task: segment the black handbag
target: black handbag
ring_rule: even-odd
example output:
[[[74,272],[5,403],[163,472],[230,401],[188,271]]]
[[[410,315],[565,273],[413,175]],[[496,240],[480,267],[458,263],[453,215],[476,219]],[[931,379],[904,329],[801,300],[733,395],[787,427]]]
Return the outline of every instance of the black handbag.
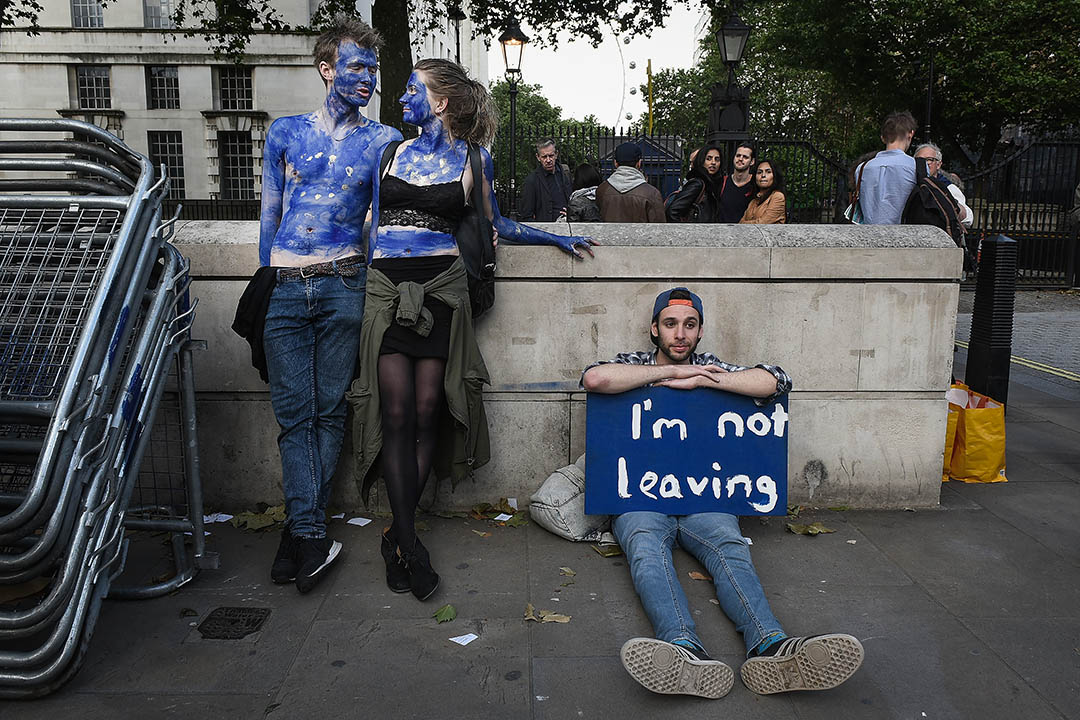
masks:
[[[455,235],[459,251],[467,273],[472,317],[479,317],[493,305],[495,300],[495,280],[496,260],[493,242],[493,226],[485,214],[482,194],[483,174],[479,148],[471,142],[468,146],[469,160],[472,169],[473,185],[471,195],[471,205],[467,206]]]

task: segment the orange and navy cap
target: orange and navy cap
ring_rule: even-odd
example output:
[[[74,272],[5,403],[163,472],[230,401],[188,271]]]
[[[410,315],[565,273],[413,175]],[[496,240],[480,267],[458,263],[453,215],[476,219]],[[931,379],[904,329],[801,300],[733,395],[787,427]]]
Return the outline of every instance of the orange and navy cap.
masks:
[[[681,305],[691,307],[699,312],[699,318],[703,323],[703,307],[702,302],[699,296],[684,287],[676,287],[659,294],[655,300],[652,317],[652,322],[656,322],[660,313],[664,308],[674,305]]]

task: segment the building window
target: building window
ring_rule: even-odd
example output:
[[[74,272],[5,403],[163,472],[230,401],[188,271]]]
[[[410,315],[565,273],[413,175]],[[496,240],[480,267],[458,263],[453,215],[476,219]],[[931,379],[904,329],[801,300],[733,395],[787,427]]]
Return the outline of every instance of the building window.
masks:
[[[159,29],[174,29],[174,24],[171,17],[174,9],[173,4],[173,0],[143,0],[145,27]]]
[[[101,0],[71,0],[72,16],[72,23],[74,28],[103,28],[103,13]]]
[[[148,155],[156,170],[164,163],[169,178],[170,186],[168,199],[183,199],[185,194],[184,165],[182,135],[182,131],[148,131]]]
[[[253,94],[252,71],[251,67],[235,66],[218,66],[216,70],[218,110],[250,110],[253,106],[252,102]]]
[[[178,70],[176,66],[147,66],[146,71],[147,97],[147,108],[152,109],[180,109],[180,98],[178,80]]]
[[[218,131],[220,181],[221,189],[221,198],[227,200],[246,200],[255,199],[253,147],[250,131]]]
[[[82,65],[76,68],[76,93],[78,108],[85,110],[111,109],[111,94],[109,70],[108,66]]]

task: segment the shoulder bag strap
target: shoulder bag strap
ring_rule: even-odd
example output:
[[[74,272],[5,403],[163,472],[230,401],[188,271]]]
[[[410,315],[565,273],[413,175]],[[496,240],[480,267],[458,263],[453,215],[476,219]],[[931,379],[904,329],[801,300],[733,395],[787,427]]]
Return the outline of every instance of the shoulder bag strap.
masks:
[[[860,196],[862,178],[868,161],[862,164],[859,168],[859,170],[855,190],[853,202],[857,202]]]
[[[468,147],[469,163],[471,167],[473,180],[473,187],[470,195],[473,207],[477,212],[484,213],[482,189],[482,184],[484,179],[480,154],[479,147],[473,143],[469,143]]]
[[[385,149],[380,164],[380,171],[379,175],[381,179],[385,174],[389,165],[393,159],[399,146],[401,145],[402,141],[391,141]]]

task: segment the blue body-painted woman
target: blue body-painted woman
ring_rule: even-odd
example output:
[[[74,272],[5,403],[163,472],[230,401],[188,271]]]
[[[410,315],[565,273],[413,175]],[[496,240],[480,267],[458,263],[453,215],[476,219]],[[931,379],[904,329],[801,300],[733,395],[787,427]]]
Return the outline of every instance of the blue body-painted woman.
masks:
[[[397,297],[375,308],[370,291],[361,341],[361,391],[354,394],[359,398],[377,397],[381,439],[381,467],[394,519],[381,540],[389,587],[396,592],[412,591],[420,600],[431,596],[440,581],[430,562],[430,556],[415,534],[414,515],[434,460],[438,418],[446,390],[447,405],[466,438],[487,437],[487,427],[471,427],[467,424],[484,413],[462,413],[454,398],[460,392],[467,406],[482,405],[478,381],[471,386],[447,368],[452,343],[472,343],[453,346],[459,366],[474,358],[483,365],[471,334],[461,330],[471,324],[465,276],[454,234],[475,182],[480,184],[485,212],[503,243],[552,245],[581,259],[579,248],[592,255],[588,238],[559,236],[511,221],[500,214],[492,188],[493,162],[483,146],[493,138],[496,121],[495,105],[485,87],[469,78],[460,66],[447,60],[435,59],[418,62],[401,98],[404,121],[420,127],[420,136],[400,144],[383,174],[377,169],[371,181],[376,190],[373,202],[369,286],[398,287],[400,297],[415,296],[416,284],[425,287],[424,310],[435,321],[424,336],[393,321],[380,338],[370,329],[378,318],[393,313]],[[454,287],[454,309],[426,293],[433,287]],[[482,160],[482,177],[474,177],[469,161],[469,143],[478,145]],[[364,358],[377,358],[377,382],[364,377]],[[465,447],[470,468],[478,467]],[[364,446],[365,457],[371,457],[373,448]]]

